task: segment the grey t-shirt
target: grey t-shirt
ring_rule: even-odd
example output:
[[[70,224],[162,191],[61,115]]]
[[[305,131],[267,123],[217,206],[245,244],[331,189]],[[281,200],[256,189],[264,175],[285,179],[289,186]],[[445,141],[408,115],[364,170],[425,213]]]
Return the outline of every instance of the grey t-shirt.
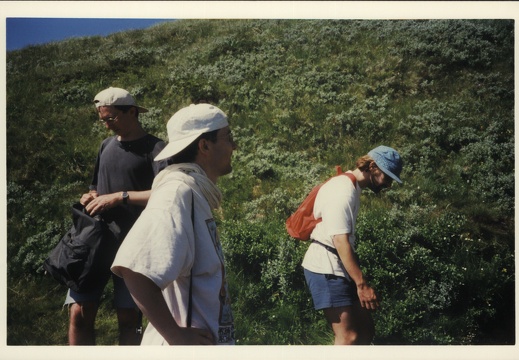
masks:
[[[101,144],[96,163],[92,182],[90,189],[95,189],[101,195],[126,191],[143,191],[151,189],[154,177],[167,165],[167,161],[156,162],[153,160],[166,145],[162,140],[152,135],[148,134],[137,140],[124,142],[118,141],[116,135],[106,139]],[[145,207],[133,205],[121,205],[104,212],[103,217],[108,221],[115,221],[121,228],[121,241]]]

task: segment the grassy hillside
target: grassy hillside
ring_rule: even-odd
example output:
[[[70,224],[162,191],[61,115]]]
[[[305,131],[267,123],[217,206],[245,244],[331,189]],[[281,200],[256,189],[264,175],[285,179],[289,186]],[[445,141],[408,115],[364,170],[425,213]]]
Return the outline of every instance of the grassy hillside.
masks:
[[[375,315],[378,344],[514,344],[515,271],[514,244],[514,22],[503,20],[369,21],[294,20],[185,20],[105,37],[89,37],[22,49],[7,53],[7,75],[8,317],[8,345],[66,344],[67,313],[60,308],[66,290],[42,274],[41,263],[69,226],[69,207],[88,187],[99,143],[108,135],[97,123],[92,100],[97,92],[111,85],[128,89],[150,112],[141,117],[146,129],[167,141],[165,123],[180,107],[202,100],[216,104],[228,114],[239,148],[233,160],[234,172],[219,182],[226,199],[218,219],[225,250],[234,302],[238,344],[330,344],[332,336],[321,314],[313,310],[300,264],[307,245],[290,239],[284,230],[284,221],[313,185],[332,175],[335,164],[352,169],[357,158],[381,143],[398,149],[404,159],[403,184],[378,197],[365,190],[358,222],[358,250],[363,267],[384,299],[384,307]],[[115,315],[106,301],[97,326],[100,344],[116,343]]]

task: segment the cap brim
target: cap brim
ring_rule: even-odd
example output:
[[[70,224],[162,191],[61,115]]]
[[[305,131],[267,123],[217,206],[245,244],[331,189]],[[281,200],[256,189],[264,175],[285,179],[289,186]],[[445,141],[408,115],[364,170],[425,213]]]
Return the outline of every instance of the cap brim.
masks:
[[[102,103],[98,101],[94,101],[94,104],[97,110],[99,107],[108,106],[133,106],[137,108],[140,114],[141,113],[147,113],[149,110],[143,107],[142,107],[135,105],[113,105],[115,104],[107,105]]]
[[[171,142],[154,158],[154,161],[160,161],[175,155],[182,151],[201,135],[203,133],[198,133],[193,135],[192,135],[183,139]]]
[[[399,183],[402,183],[401,179],[391,172],[383,169],[381,169],[383,172],[389,176],[394,180]]]

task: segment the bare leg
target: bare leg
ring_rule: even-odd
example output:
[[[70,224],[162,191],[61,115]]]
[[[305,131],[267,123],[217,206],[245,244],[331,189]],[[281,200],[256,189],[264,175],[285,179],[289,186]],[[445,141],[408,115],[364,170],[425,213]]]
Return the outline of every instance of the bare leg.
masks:
[[[142,334],[137,333],[137,328],[141,327],[141,323],[138,310],[130,308],[117,308],[117,314],[119,326],[119,345],[140,345],[142,338]]]
[[[330,324],[335,335],[335,345],[367,345],[371,343],[374,335],[374,328],[372,318],[368,311],[364,309],[358,304],[351,306],[324,309],[324,313],[327,320]]]
[[[97,315],[98,305],[92,302],[87,302],[83,303],[74,303],[69,306],[69,330],[68,335],[69,341],[69,345],[95,345],[95,330],[94,326],[96,315]]]

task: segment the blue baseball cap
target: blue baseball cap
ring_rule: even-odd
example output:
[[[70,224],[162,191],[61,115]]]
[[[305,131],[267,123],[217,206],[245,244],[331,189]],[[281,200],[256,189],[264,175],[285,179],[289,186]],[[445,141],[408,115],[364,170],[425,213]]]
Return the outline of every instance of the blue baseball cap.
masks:
[[[402,182],[399,177],[402,170],[403,164],[402,160],[398,152],[395,150],[393,148],[381,145],[370,151],[368,155],[372,157],[378,167],[386,174],[399,183],[403,183]]]

